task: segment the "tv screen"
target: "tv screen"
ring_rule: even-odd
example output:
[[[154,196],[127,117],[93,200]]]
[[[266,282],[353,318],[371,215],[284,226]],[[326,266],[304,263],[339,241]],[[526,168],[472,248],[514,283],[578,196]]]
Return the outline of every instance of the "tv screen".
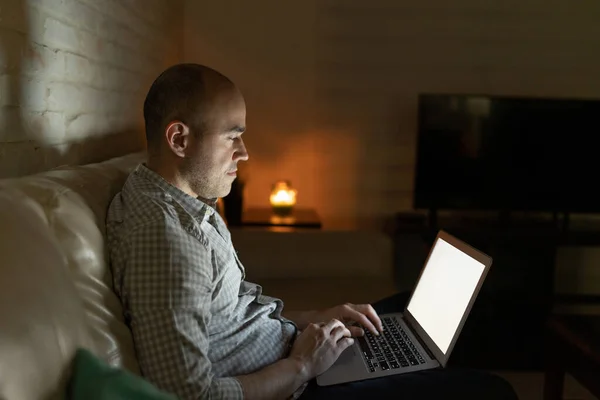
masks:
[[[442,209],[577,212],[593,213],[600,211],[600,100],[522,98],[518,97],[503,97],[457,94],[424,94],[419,96],[417,160],[415,175],[414,207],[418,209]]]

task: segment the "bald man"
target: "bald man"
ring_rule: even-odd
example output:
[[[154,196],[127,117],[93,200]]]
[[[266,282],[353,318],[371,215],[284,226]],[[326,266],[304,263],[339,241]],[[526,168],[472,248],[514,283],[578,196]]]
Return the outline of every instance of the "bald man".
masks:
[[[376,390],[385,398],[410,398],[412,391],[420,399],[455,393],[460,398],[513,399],[513,393],[505,383],[496,377],[479,373],[423,373],[420,379],[401,378],[360,382],[324,388],[315,385],[313,378],[328,369],[345,349],[353,343],[353,337],[364,334],[363,327],[377,334],[383,327],[377,313],[372,305],[343,305],[324,310],[283,314],[283,301],[262,294],[261,286],[245,281],[244,267],[236,255],[227,227],[215,209],[216,200],[227,195],[235,178],[238,163],[249,158],[242,137],[246,123],[246,109],[242,94],[228,78],[209,68],[195,64],[181,64],[166,69],[152,85],[143,104],[149,160],[132,171],[121,191],[111,203],[107,217],[107,234],[115,289],[123,305],[126,321],[131,329],[142,374],[155,385],[184,399],[243,399],[326,398],[362,398]],[[357,323],[361,326],[347,326],[340,321]]]

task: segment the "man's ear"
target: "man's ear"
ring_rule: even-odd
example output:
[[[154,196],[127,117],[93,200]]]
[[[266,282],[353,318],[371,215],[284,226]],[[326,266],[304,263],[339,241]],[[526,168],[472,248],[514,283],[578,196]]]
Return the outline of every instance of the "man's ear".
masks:
[[[168,124],[165,131],[166,140],[168,145],[173,153],[179,157],[184,158],[186,154],[186,150],[189,145],[190,141],[190,131],[187,125],[180,121],[173,121]]]

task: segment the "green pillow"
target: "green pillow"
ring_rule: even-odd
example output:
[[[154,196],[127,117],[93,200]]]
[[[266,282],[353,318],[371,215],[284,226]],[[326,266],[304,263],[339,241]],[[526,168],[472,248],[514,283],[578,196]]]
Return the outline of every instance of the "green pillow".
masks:
[[[67,399],[72,400],[122,400],[176,400],[176,397],[159,390],[143,378],[125,370],[112,367],[86,349],[78,349],[75,356],[73,372],[67,390]]]

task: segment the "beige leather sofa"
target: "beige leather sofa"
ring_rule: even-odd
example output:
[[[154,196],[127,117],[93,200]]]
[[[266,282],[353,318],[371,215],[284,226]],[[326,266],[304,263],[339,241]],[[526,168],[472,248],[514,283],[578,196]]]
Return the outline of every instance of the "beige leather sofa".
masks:
[[[131,336],[123,320],[120,303],[113,292],[104,239],[104,219],[109,202],[122,186],[127,175],[143,158],[143,154],[134,154],[93,165],[63,168],[28,177],[0,181],[0,399],[51,399],[63,397],[65,385],[70,375],[69,366],[77,346],[86,347],[112,364],[139,373]],[[283,298],[290,308],[320,307],[345,301],[371,301],[393,292],[391,269],[391,245],[385,236],[374,233],[313,231],[283,233],[239,229],[232,232],[234,242],[247,269],[248,278],[262,284],[266,293]]]

